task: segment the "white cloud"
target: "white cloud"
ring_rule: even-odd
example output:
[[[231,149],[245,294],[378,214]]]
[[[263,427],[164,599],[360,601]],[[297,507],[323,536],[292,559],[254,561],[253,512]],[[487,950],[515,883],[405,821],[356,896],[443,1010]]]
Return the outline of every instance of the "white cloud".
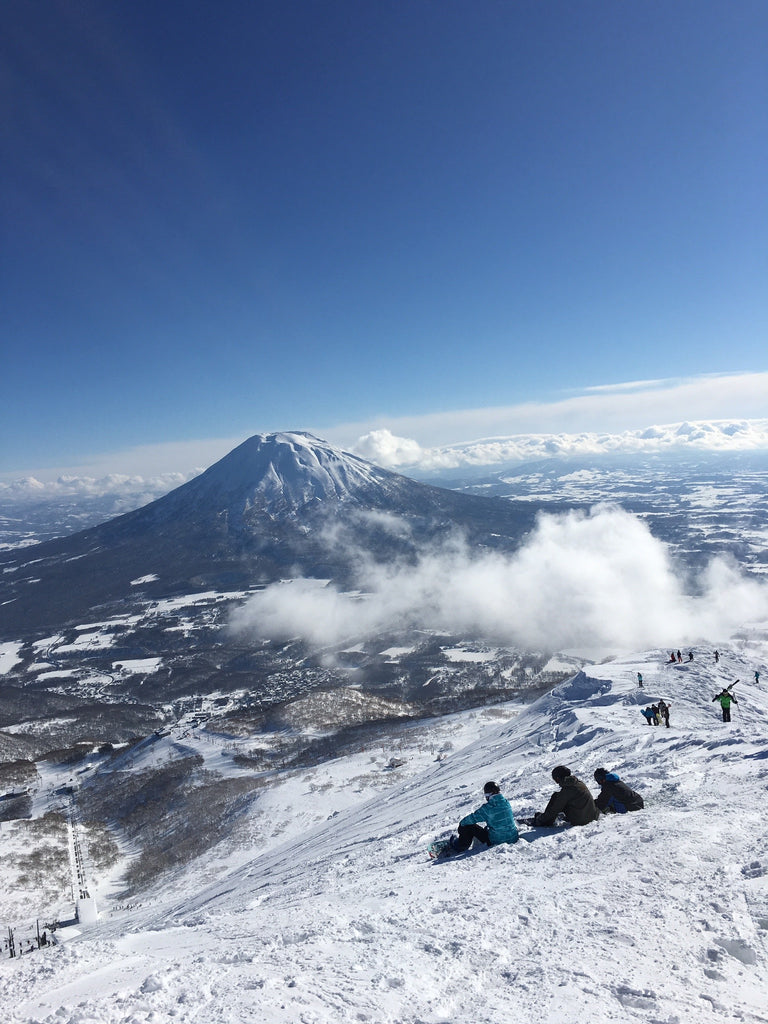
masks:
[[[688,589],[668,550],[640,520],[615,507],[601,506],[591,512],[541,516],[535,529],[517,552],[511,555],[470,550],[457,535],[423,554],[415,565],[375,565],[360,552],[359,593],[343,593],[331,585],[301,579],[268,587],[240,608],[232,620],[233,630],[258,638],[301,637],[319,646],[394,629],[413,626],[487,638],[528,648],[557,650],[679,646],[707,638],[720,642],[748,621],[768,619],[768,585],[742,577],[737,568],[717,559]]]
[[[463,464],[482,465],[509,459],[540,458],[549,454],[647,450],[639,442],[657,436],[660,446],[672,444],[666,424],[680,428],[688,424],[697,433],[688,440],[700,447],[725,448],[725,427],[733,429],[731,448],[768,447],[768,372],[703,376],[686,380],[653,380],[597,385],[553,401],[528,402],[510,406],[459,410],[401,417],[380,416],[361,422],[332,425],[290,424],[290,429],[304,429],[387,468],[418,465],[427,468],[454,467]],[[0,474],[0,483],[10,487],[19,478],[33,478],[48,487],[63,477],[96,480],[116,475],[155,479],[166,474],[180,474],[186,479],[217,461],[244,440],[245,436],[147,445],[85,457],[79,464],[52,468],[26,468]],[[259,424],[250,433],[279,429]],[[720,427],[706,434],[706,424],[718,422]],[[757,433],[748,429],[750,423],[760,425]]]
[[[0,498],[8,502],[45,501],[55,499],[70,499],[86,501],[93,498],[108,496],[127,500],[132,507],[152,500],[179,486],[196,475],[201,470],[195,470],[187,474],[177,473],[165,473],[154,477],[132,476],[121,474],[112,474],[102,477],[63,475],[54,480],[41,481],[33,477],[7,482],[0,481]]]
[[[518,435],[506,438],[483,439],[463,444],[421,450],[417,461],[405,461],[400,465],[413,470],[433,470],[492,465],[507,462],[523,462],[553,457],[598,456],[608,454],[655,454],[688,451],[706,452],[739,451],[768,451],[768,419],[756,420],[688,422],[649,426],[640,430],[617,433],[597,433]],[[388,467],[395,467],[395,451],[401,451],[405,456],[409,450],[404,439],[398,439],[401,443],[391,449]]]
[[[358,439],[351,450],[361,457],[381,467],[388,468],[400,465],[418,463],[422,457],[423,453],[419,444],[412,439],[396,437],[390,430],[385,428],[369,432]]]

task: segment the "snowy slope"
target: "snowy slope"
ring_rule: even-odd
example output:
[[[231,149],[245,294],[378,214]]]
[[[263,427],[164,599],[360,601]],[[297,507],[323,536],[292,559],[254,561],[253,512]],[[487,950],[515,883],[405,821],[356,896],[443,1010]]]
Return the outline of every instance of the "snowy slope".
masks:
[[[344,1021],[419,1024],[525,1022],[768,1022],[768,863],[765,803],[768,792],[768,693],[752,679],[768,658],[768,634],[763,629],[722,647],[718,665],[711,648],[697,647],[694,661],[668,665],[666,650],[649,651],[589,668],[517,714],[511,705],[502,724],[487,724],[478,739],[439,762],[425,756],[420,769],[384,789],[367,753],[297,774],[265,795],[250,851],[218,851],[179,878],[166,880],[136,910],[113,912],[56,947],[0,964],[3,1000],[14,1022],[129,1024],[169,1021],[329,1024]],[[591,772],[600,764],[617,771],[647,798],[643,813],[609,817],[581,829],[523,830],[519,843],[433,864],[426,858],[425,843],[482,802],[482,784],[494,777],[521,816],[542,808],[554,786],[548,773],[558,763],[566,763],[595,790]],[[662,696],[672,705],[671,729],[647,727],[638,709]],[[732,724],[723,724],[713,694],[739,677]]]

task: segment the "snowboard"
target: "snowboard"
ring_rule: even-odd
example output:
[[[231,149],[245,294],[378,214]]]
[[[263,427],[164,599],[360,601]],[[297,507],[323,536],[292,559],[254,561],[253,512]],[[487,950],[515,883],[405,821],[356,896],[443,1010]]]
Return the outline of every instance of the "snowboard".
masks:
[[[450,856],[454,853],[451,839],[443,839],[441,840],[436,840],[430,843],[427,849],[430,859],[434,860]]]

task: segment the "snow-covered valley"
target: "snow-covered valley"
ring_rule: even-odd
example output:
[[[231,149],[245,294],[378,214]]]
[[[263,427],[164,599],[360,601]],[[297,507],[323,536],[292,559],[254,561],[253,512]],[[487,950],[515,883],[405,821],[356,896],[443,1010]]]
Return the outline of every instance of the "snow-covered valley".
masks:
[[[511,704],[434,721],[434,733],[397,752],[379,747],[276,778],[253,798],[227,838],[182,870],[165,874],[126,907],[117,884],[120,864],[92,878],[101,919],[56,932],[57,943],[1,963],[3,1001],[14,1022],[133,1024],[167,1021],[321,1023],[345,1020],[406,1024],[461,1022],[674,1022],[768,1020],[768,867],[765,801],[768,790],[768,695],[753,675],[768,661],[768,632],[754,627],[719,648],[697,644],[692,661],[670,664],[668,649],[649,650],[591,667],[528,706]],[[646,798],[645,810],[580,828],[522,829],[520,842],[440,862],[429,861],[425,845],[481,803],[483,782],[496,779],[519,817],[541,809],[554,788],[549,771],[562,762],[597,791],[591,773],[599,764],[616,771]],[[198,752],[213,778],[239,772],[220,737],[192,732],[165,737],[135,756],[168,758]],[[646,726],[639,710],[662,696],[671,704],[671,728]],[[4,911],[29,923],[39,910],[33,892],[6,898]],[[732,723],[723,723],[713,695],[738,678]],[[5,824],[3,834],[5,879],[10,882],[13,832],[20,824]],[[389,768],[392,753],[405,763]]]

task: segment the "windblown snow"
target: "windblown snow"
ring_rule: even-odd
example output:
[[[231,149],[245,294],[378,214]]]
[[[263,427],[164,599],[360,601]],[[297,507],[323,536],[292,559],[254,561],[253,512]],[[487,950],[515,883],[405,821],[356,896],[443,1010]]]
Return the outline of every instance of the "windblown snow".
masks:
[[[719,649],[698,645],[692,661],[668,663],[669,649],[650,650],[587,668],[529,706],[511,704],[434,723],[434,741],[400,752],[401,768],[388,768],[392,751],[379,747],[286,776],[260,795],[238,835],[177,876],[160,878],[138,907],[124,908],[105,880],[94,882],[101,918],[58,935],[58,944],[0,964],[1,990],[8,1020],[32,1024],[158,1024],[162,1022],[325,1024],[353,1021],[381,1024],[497,1024],[501,1021],[684,1024],[708,1021],[750,1023],[768,1021],[768,824],[768,693],[754,677],[768,655],[768,632],[753,630]],[[542,808],[554,788],[549,771],[563,763],[596,790],[591,773],[602,764],[645,795],[645,811],[608,816],[585,828],[525,829],[517,845],[477,850],[447,862],[430,862],[425,846],[482,803],[483,782],[496,779],[520,817]],[[202,754],[211,772],[233,771],[220,737],[168,736],[166,753],[189,747]],[[662,697],[671,705],[671,728],[647,726],[639,709]],[[713,695],[738,678],[732,723],[724,723]]]

